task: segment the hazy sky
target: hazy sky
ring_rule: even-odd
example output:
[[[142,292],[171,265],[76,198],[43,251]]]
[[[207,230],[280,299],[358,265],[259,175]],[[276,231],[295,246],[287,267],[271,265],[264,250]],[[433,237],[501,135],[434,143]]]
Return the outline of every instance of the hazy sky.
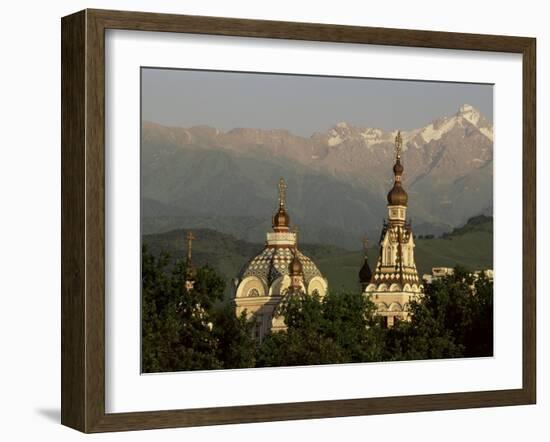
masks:
[[[407,130],[424,126],[436,118],[453,115],[462,104],[472,104],[491,122],[493,117],[492,85],[459,83],[431,82],[335,77],[309,76],[170,69],[142,68],[142,119],[166,125],[188,127],[198,125],[208,125],[225,131],[238,127],[247,127],[267,129],[286,129],[298,135],[309,136],[315,132],[324,132],[339,122],[344,121],[357,126]]]

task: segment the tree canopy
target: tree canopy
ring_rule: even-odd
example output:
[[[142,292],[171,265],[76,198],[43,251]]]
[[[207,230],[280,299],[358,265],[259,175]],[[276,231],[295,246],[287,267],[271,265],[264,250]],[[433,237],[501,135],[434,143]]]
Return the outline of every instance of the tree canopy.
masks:
[[[426,286],[424,297],[410,303],[409,308],[412,315],[410,322],[403,321],[386,332],[386,360],[409,360],[493,356],[493,283],[483,274],[475,275],[458,266],[452,274],[437,280]]]
[[[255,343],[251,336],[249,322],[243,317],[236,317],[229,306],[220,305],[223,298],[225,283],[210,266],[206,266],[198,268],[194,287],[191,291],[185,288],[186,269],[184,261],[177,261],[173,266],[169,266],[169,258],[166,254],[156,258],[144,247],[142,253],[142,372],[156,372],[250,367],[254,365]]]
[[[198,267],[193,290],[185,289],[186,266],[181,260],[171,264],[168,255],[153,256],[145,246],[142,252],[142,371],[155,372],[277,366],[287,366],[466,357],[491,356],[493,351],[493,283],[483,275],[476,276],[461,268],[456,268],[453,274],[427,285],[422,299],[410,303],[411,321],[398,321],[394,327],[388,329],[383,326],[372,301],[361,292],[330,292],[324,297],[299,294],[286,297],[279,307],[278,314],[283,316],[287,330],[269,333],[260,344],[253,337],[254,324],[244,313],[237,317],[233,305],[223,300],[225,282],[211,266]]]

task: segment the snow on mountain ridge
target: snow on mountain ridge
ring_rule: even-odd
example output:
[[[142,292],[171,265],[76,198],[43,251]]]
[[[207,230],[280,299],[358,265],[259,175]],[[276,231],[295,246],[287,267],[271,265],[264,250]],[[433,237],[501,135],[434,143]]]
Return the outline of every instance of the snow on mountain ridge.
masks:
[[[428,143],[433,140],[439,140],[443,135],[449,131],[455,126],[456,122],[456,118],[452,118],[447,120],[436,128],[433,122],[423,129],[421,133],[421,136],[426,143]]]
[[[332,136],[328,139],[328,145],[332,147],[335,146],[340,145],[343,141],[341,137],[337,134]]]
[[[493,142],[493,132],[492,128],[479,111],[471,105],[467,104],[463,104],[455,115],[450,117],[444,117],[433,121],[422,128],[401,132],[403,140],[403,151],[407,150],[409,142],[416,148],[420,148],[419,142],[421,144],[439,140],[457,125],[462,128],[471,125],[478,129],[484,136]],[[356,139],[364,143],[368,148],[384,143],[392,143],[398,130],[387,131],[377,128],[364,127],[362,128],[352,126],[345,122],[339,122],[328,132],[327,143],[330,147],[338,146],[349,139],[353,140]],[[420,134],[422,141],[415,140],[416,136]]]
[[[477,127],[479,120],[480,122],[481,115],[473,106],[466,104],[464,104],[459,110],[459,111],[456,116],[459,116],[465,119],[475,126]]]

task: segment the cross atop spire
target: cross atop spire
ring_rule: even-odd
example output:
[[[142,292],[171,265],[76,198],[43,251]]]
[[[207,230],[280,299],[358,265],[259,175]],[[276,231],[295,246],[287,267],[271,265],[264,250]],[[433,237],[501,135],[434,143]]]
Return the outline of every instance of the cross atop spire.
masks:
[[[192,243],[195,237],[191,231],[189,231],[186,236],[187,242],[187,251],[185,287],[187,291],[193,290],[197,273],[196,269],[192,263]]]
[[[289,287],[291,291],[299,291],[301,288],[301,284],[303,281],[303,267],[301,262],[298,256],[298,251],[297,247],[298,241],[298,228],[294,226],[293,231],[295,236],[295,240],[293,249],[294,255],[289,265],[289,275],[291,279],[290,287]]]
[[[402,139],[400,131],[398,131],[396,136],[395,139],[395,145],[396,161],[399,161],[401,157],[402,147]]]
[[[366,233],[363,238],[363,247],[365,255],[366,256],[368,248],[368,237]]]
[[[278,184],[278,191],[279,207],[277,212],[273,217],[273,222],[272,224],[275,232],[289,232],[290,218],[286,210],[286,190],[287,186],[285,182],[284,178],[281,177]]]
[[[278,187],[279,191],[279,204],[280,208],[285,208],[286,200],[286,189],[287,187],[284,178],[281,177],[279,181]]]
[[[299,230],[297,226],[294,226],[293,228],[293,232],[295,236],[294,248],[294,252],[296,255],[297,251],[298,243],[298,238]]]
[[[187,264],[190,265],[192,260],[192,243],[195,238],[192,232],[190,231],[189,231],[186,238],[187,240]]]

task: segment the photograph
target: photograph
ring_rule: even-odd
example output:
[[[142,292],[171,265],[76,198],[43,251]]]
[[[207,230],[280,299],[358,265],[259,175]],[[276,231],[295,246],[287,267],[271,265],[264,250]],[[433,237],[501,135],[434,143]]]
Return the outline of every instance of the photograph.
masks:
[[[382,362],[493,356],[493,84],[488,84],[286,74],[141,67],[141,373]]]
[[[540,374],[550,371],[550,328],[543,315],[550,309],[544,263],[550,263],[550,236],[545,227],[550,217],[550,174],[543,173],[550,148],[545,122],[550,118],[550,28],[543,2],[531,0],[516,5],[465,0],[456,5],[433,0],[411,2],[199,0],[184,1],[25,0],[5,3],[2,27],[5,67],[0,71],[3,109],[2,205],[3,349],[0,441],[167,441],[279,442],[308,439],[321,442],[365,436],[372,441],[400,437],[412,442],[524,441],[546,435],[550,404],[550,385]]]

